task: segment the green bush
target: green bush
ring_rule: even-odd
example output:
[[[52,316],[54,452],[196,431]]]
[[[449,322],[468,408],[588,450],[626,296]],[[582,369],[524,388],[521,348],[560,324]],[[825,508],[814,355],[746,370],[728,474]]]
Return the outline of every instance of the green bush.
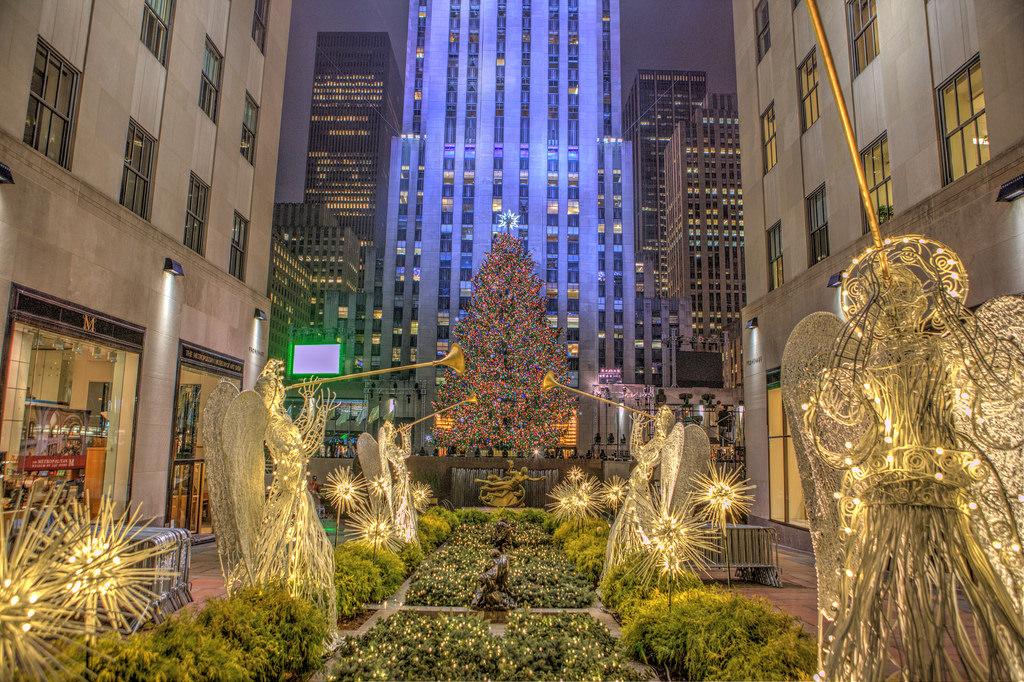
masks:
[[[436,515],[424,515],[419,518],[418,525],[418,538],[425,551],[429,551],[437,547],[445,541],[451,533],[452,529],[450,524],[442,518]]]
[[[609,524],[602,519],[593,517],[576,521],[570,521],[562,522],[554,529],[553,534],[554,540],[560,544],[564,544],[569,540],[582,535],[591,535],[595,536],[603,534],[606,539],[609,531]]]
[[[406,576],[411,575],[419,566],[423,562],[425,555],[423,550],[418,542],[403,543],[398,555],[402,560],[405,566]]]
[[[493,513],[492,517],[495,521],[503,519],[528,523],[539,526],[543,528],[550,516],[547,512],[541,509],[529,507],[531,508],[509,508],[501,509]]]
[[[460,523],[474,525],[486,523],[490,521],[493,516],[488,512],[483,510],[472,508],[460,508],[454,512]]]
[[[146,631],[124,638],[112,634],[100,639],[88,663],[89,677],[106,682],[122,681],[141,682],[152,680],[191,680],[260,681],[299,677],[320,664],[328,631],[328,625],[322,613],[310,604],[291,596],[281,587],[243,589],[230,598],[213,600],[199,613],[184,612]]]
[[[650,598],[660,587],[667,591],[668,586],[664,579],[659,579],[656,575],[639,568],[641,560],[636,554],[626,558],[604,573],[599,584],[599,593],[605,607],[624,618],[633,607]],[[694,573],[687,573],[673,580],[672,589],[674,593],[702,587],[700,579]]]
[[[375,585],[376,589],[372,590],[369,599],[374,602],[381,602],[396,592],[404,581],[406,576],[406,567],[403,561],[397,553],[383,548],[374,551],[372,547],[364,543],[358,542],[346,542],[335,550],[336,557],[339,552],[347,552],[353,555],[369,561],[378,569],[380,578],[379,586]]]
[[[635,658],[666,672],[673,678],[693,680],[742,680],[809,679],[816,669],[816,648],[813,640],[804,633],[796,619],[775,609],[765,600],[748,598],[732,593],[701,587],[675,595],[671,609],[666,595],[658,594],[632,611],[623,626],[622,644]]]
[[[425,515],[439,518],[445,521],[449,526],[453,530],[458,527],[460,520],[458,516],[453,512],[441,506],[432,506],[423,514]]]
[[[350,618],[360,613],[364,608],[365,603],[371,600],[371,595],[381,589],[382,581],[379,568],[370,561],[346,550],[345,545],[336,548],[334,558],[335,565],[334,581],[337,598],[337,610],[339,618]]]
[[[600,519],[591,519],[576,523],[566,522],[559,525],[555,530],[553,536],[556,542],[562,545],[566,555],[572,560],[578,572],[588,578],[592,584],[596,584],[603,568],[606,547],[609,529],[608,523]]]

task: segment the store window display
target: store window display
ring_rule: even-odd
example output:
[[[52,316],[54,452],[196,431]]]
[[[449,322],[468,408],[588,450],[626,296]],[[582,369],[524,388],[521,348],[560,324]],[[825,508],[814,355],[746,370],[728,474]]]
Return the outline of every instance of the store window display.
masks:
[[[0,426],[4,510],[23,507],[32,488],[43,490],[62,483],[64,496],[89,501],[94,514],[102,495],[108,495],[122,505],[127,502],[140,354],[78,336],[56,332],[13,320],[8,350],[2,422]]]

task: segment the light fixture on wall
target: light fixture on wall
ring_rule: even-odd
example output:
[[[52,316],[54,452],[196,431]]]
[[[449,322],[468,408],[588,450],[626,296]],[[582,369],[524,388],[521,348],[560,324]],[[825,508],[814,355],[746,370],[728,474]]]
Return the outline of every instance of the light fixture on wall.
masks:
[[[267,314],[264,310],[257,307],[255,308],[254,317],[256,320],[263,321],[267,321]]]
[[[836,288],[841,286],[842,282],[842,272],[838,272],[831,275],[828,280],[827,287],[832,288]]]
[[[0,184],[15,184],[12,171],[8,165],[0,163]]]
[[[182,265],[174,259],[165,256],[163,271],[166,273],[176,277],[185,275],[184,270]]]
[[[1011,202],[1024,196],[1024,173],[1001,185],[997,195],[996,201],[1001,202]]]
[[[748,329],[756,329],[758,326],[758,317],[751,317],[747,322],[745,326]]]

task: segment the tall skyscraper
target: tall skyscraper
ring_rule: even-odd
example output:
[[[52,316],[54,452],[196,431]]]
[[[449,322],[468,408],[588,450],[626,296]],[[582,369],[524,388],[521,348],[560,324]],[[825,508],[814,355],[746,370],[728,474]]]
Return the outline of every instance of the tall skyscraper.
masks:
[[[305,196],[306,202],[323,203],[342,220],[342,225],[353,228],[364,247],[383,237],[384,229],[391,138],[398,133],[401,114],[401,79],[388,34],[384,32],[318,32],[311,106]]]
[[[692,124],[678,123],[665,151],[666,229],[667,278],[669,297],[689,300],[692,313],[692,346],[698,350],[723,350],[723,333],[732,323],[738,323],[745,298],[743,203],[740,166],[739,125],[735,94],[710,94],[705,105],[697,107]]]
[[[635,240],[638,266],[646,275],[641,282],[647,295],[666,295],[668,291],[666,246],[667,242],[665,172],[664,153],[677,124],[693,127],[695,112],[706,96],[706,72],[666,70],[640,70],[627,98],[624,116],[625,138],[632,143]]]
[[[487,253],[503,210],[520,214],[517,232],[538,264],[550,323],[565,330],[571,382],[592,391],[601,370],[633,378],[635,359],[635,303],[630,147],[620,136],[619,0],[410,0],[403,134],[393,144],[386,245],[382,253],[382,271],[365,316],[374,321],[374,332],[361,332],[371,367],[433,359],[448,352],[453,326],[472,296],[472,277]],[[597,424],[593,403],[582,401],[579,416],[579,443],[591,443]],[[415,381],[433,391],[435,369],[418,369]]]

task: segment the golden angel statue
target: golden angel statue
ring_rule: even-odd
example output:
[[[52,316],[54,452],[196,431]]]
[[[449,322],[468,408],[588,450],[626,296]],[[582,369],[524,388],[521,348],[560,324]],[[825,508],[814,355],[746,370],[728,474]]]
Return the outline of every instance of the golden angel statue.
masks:
[[[782,370],[785,407],[794,431],[796,449],[817,562],[822,669],[825,679],[886,680],[894,664],[903,679],[1024,679],[1024,458],[1024,298],[1007,296],[990,300],[973,312],[965,306],[969,278],[960,260],[946,245],[919,235],[890,238],[861,254],[843,274],[840,298],[845,321],[829,313],[815,313],[796,326],[785,348]]]
[[[493,507],[518,507],[524,504],[526,494],[525,481],[541,481],[542,477],[529,477],[528,469],[523,467],[519,470],[514,470],[514,461],[509,458],[507,471],[503,475],[489,474],[486,479],[474,479],[480,486],[480,499],[485,505]]]
[[[282,581],[294,595],[307,599],[324,610],[332,624],[336,621],[336,600],[333,583],[333,550],[320,521],[306,480],[309,457],[322,447],[330,399],[316,396],[311,389],[303,392],[303,411],[293,420],[284,408],[283,364],[277,360],[268,361],[253,390],[240,392],[232,385],[223,381],[211,396],[203,413],[203,427],[207,453],[207,478],[214,525],[218,535],[218,552],[229,593],[239,586]],[[264,496],[264,447],[271,459],[272,478],[268,493]]]

